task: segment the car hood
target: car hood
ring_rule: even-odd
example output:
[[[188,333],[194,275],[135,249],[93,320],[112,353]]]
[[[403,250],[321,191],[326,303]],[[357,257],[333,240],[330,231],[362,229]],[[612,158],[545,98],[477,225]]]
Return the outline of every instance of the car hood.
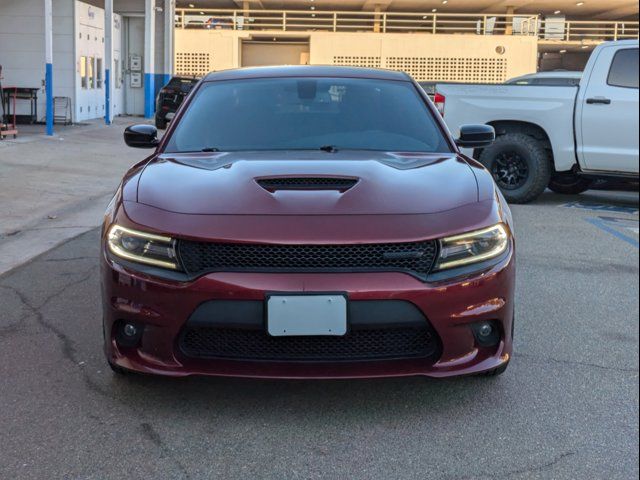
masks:
[[[138,178],[137,202],[167,211],[185,214],[218,215],[337,215],[408,214],[438,213],[478,201],[478,187],[475,175],[467,162],[455,154],[403,154],[345,151],[331,153],[315,152],[257,152],[198,154],[162,154],[150,161]],[[300,178],[304,185],[300,187]]]

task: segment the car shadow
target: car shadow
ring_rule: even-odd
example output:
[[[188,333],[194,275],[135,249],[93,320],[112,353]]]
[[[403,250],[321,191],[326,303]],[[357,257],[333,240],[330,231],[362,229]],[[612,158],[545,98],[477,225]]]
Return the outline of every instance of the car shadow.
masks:
[[[416,377],[346,380],[264,380],[197,376],[178,379],[133,374],[123,377],[115,376],[109,381],[109,390],[115,393],[120,401],[134,407],[148,409],[152,399],[154,413],[167,414],[178,406],[189,406],[181,409],[181,415],[196,419],[205,411],[215,408],[216,414],[230,416],[241,414],[246,417],[257,417],[267,415],[291,422],[291,418],[315,416],[320,411],[325,416],[334,411],[333,420],[347,414],[350,418],[394,415],[437,414],[445,411],[449,416],[456,411],[467,411],[479,408],[478,399],[488,400],[502,397],[501,393],[514,387],[507,374],[501,377],[491,378],[472,376],[453,379],[436,379]],[[497,408],[500,403],[492,400],[492,404]]]

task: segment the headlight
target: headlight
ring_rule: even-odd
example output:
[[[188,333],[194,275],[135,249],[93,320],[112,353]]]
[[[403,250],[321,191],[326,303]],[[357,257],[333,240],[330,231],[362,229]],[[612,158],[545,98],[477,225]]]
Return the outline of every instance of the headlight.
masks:
[[[175,240],[169,237],[161,236],[129,229],[118,225],[113,225],[109,231],[107,241],[110,252],[119,257],[127,260],[144,264],[175,270],[180,269],[175,249]]]
[[[492,227],[451,237],[445,238],[440,241],[441,245],[439,257],[435,267],[436,270],[444,270],[463,266],[488,260],[499,256],[507,250],[509,242],[509,235],[504,225],[499,224]]]

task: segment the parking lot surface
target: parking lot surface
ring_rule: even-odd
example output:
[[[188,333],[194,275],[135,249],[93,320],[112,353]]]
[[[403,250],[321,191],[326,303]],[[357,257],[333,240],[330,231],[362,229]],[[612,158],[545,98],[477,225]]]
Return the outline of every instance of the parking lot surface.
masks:
[[[99,236],[95,229],[0,277],[0,479],[104,479],[117,478],[200,479],[204,478],[321,479],[515,479],[638,478],[638,194],[593,192],[577,196],[546,194],[535,204],[514,207],[518,245],[518,276],[515,354],[508,371],[498,379],[473,377],[445,380],[414,378],[356,381],[261,381],[208,378],[168,379],[142,376],[116,377],[103,360],[98,266]]]

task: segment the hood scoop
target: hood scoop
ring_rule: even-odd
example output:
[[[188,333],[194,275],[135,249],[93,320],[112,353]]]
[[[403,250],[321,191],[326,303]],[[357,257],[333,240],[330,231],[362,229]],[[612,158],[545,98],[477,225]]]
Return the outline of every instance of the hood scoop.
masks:
[[[286,190],[311,190],[315,191],[322,190],[330,190],[344,192],[352,188],[358,183],[359,179],[355,178],[341,177],[275,177],[271,178],[264,178],[256,179],[256,182],[264,189],[272,193],[277,191]]]

